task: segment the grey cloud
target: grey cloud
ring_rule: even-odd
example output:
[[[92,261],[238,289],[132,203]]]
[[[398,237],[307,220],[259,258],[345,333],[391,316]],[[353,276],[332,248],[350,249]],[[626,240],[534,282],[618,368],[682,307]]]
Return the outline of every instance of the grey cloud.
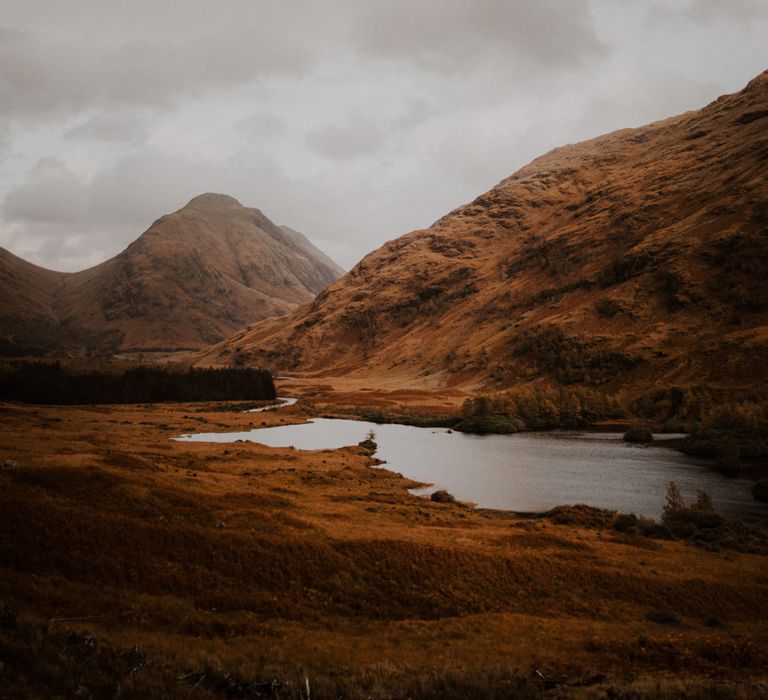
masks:
[[[407,129],[419,126],[438,114],[439,110],[432,100],[427,99],[424,97],[416,97],[404,101],[399,112],[391,121],[389,127],[396,130]]]
[[[79,271],[103,262],[116,253],[113,238],[125,239],[132,235],[130,231],[111,229],[109,238],[93,224],[75,224],[63,222],[29,222],[22,224],[5,225],[0,235],[2,244],[21,257],[47,268],[62,271]]]
[[[112,143],[134,143],[145,140],[147,133],[146,128],[137,115],[127,114],[101,114],[90,118],[78,125],[67,130],[64,134],[65,138],[101,141]]]
[[[260,139],[266,137],[272,137],[284,134],[286,130],[284,122],[276,116],[268,113],[256,113],[243,118],[238,121],[235,126],[237,132],[248,139]]]
[[[5,155],[10,149],[10,130],[8,125],[0,122],[0,163],[5,156]]]
[[[8,220],[41,223],[51,223],[62,222],[71,223],[84,221],[87,216],[87,198],[85,189],[81,181],[62,162],[55,159],[46,159],[37,163],[31,171],[27,180],[6,195],[3,204],[3,213]]]
[[[278,35],[261,25],[254,27],[229,28],[215,33],[201,33],[181,39],[159,37],[150,39],[129,39],[117,43],[84,37],[78,32],[65,39],[58,34],[15,27],[0,27],[0,113],[9,118],[45,117],[57,113],[72,113],[87,108],[120,105],[140,105],[167,108],[182,96],[198,96],[259,80],[266,75],[297,74],[308,66],[308,52],[285,36]]]
[[[377,150],[385,138],[384,132],[372,121],[362,117],[349,119],[345,125],[330,125],[311,131],[307,137],[307,142],[310,148],[322,155],[332,159],[348,159]]]
[[[360,49],[386,57],[403,57],[420,61],[423,65],[442,70],[457,71],[468,62],[490,54],[500,55],[511,68],[518,62],[555,66],[568,66],[603,54],[606,49],[592,27],[588,4],[582,0],[564,3],[553,0],[435,0],[431,2],[412,3],[408,0],[391,0],[385,3],[378,3],[358,15],[356,30]]]
[[[721,0],[695,0],[687,7],[678,7],[674,10],[686,17],[705,23],[747,24],[759,19],[765,20],[768,16],[768,5],[762,0],[729,0],[725,3]]]

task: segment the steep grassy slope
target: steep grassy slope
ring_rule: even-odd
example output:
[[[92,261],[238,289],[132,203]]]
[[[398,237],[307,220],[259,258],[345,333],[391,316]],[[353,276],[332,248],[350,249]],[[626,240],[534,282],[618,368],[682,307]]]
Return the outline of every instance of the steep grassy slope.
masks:
[[[471,203],[456,209],[427,229],[399,237],[367,256],[347,275],[286,319],[266,321],[210,350],[200,363],[247,363],[328,375],[393,376],[433,383],[500,388],[534,380],[617,389],[660,384],[750,386],[766,381],[768,364],[768,72],[756,77],[742,92],[720,98],[703,109],[639,128],[619,131],[582,143],[558,148],[532,162]]]

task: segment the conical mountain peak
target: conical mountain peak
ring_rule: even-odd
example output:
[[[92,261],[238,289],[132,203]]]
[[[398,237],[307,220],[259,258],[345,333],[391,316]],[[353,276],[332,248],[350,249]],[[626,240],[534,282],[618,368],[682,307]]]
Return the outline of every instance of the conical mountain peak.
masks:
[[[225,207],[243,209],[243,205],[236,199],[229,195],[218,193],[207,192],[199,195],[190,200],[184,209],[191,208],[221,208]]]
[[[92,269],[66,275],[39,268],[0,250],[0,336],[0,351],[4,344],[17,355],[90,351],[106,354],[148,350],[171,351],[199,349],[225,338],[253,322],[287,312],[310,299],[341,275],[341,270],[306,239],[285,234],[257,209],[247,208],[228,194],[206,193],[193,198],[184,208],[160,218],[124,251]]]

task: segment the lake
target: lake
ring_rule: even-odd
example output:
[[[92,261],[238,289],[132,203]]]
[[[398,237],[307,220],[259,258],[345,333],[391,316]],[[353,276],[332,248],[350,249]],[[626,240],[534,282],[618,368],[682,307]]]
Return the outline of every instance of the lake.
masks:
[[[392,424],[380,425],[362,421],[318,418],[307,424],[278,426],[241,432],[183,435],[176,439],[183,441],[226,442],[248,440],[275,447],[293,447],[304,450],[332,449],[361,442],[373,430],[378,446],[376,457],[386,461],[386,468],[432,486],[413,492],[422,495],[444,488],[460,500],[473,502],[479,507],[529,512],[546,510],[558,505],[580,503],[658,518],[664,504],[667,481],[675,481],[687,500],[695,498],[697,489],[707,490],[719,513],[733,517],[768,517],[768,505],[755,501],[751,495],[752,482],[746,479],[726,478],[706,466],[706,462],[660,446],[646,447],[623,443],[620,433],[568,431],[535,432],[480,436],[453,432],[440,428],[422,428]],[[657,435],[658,442],[678,436]]]

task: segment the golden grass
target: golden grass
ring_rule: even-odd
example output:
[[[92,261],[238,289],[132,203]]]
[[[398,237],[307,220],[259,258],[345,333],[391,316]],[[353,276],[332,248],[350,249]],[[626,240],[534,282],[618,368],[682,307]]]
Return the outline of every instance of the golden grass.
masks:
[[[733,552],[714,554],[677,543],[623,537],[609,531],[479,511],[460,504],[435,504],[409,495],[410,482],[385,470],[368,468],[372,458],[357,448],[308,452],[243,443],[219,445],[171,442],[170,436],[205,425],[205,430],[304,420],[300,408],[261,414],[224,413],[185,405],[57,408],[1,405],[0,457],[19,464],[0,471],[0,601],[19,610],[18,628],[0,631],[0,681],[39,697],[74,694],[82,643],[62,644],[70,629],[95,639],[105,661],[85,673],[95,697],[120,683],[126,696],[184,696],[193,690],[182,675],[207,674],[194,691],[200,698],[225,693],[224,677],[249,681],[276,678],[284,685],[280,697],[298,697],[306,675],[316,697],[537,697],[544,692],[531,671],[568,678],[554,693],[586,697],[608,687],[629,688],[650,674],[674,674],[657,693],[674,698],[674,683],[683,682],[690,697],[747,696],[758,693],[768,654],[768,568],[764,557]],[[125,668],[137,644],[149,661],[128,690]],[[653,610],[672,610],[683,624],[665,627],[646,619]],[[594,687],[574,685],[597,674],[608,676]],[[653,682],[629,697],[654,697]],[[713,616],[724,623],[720,629],[706,625]]]

